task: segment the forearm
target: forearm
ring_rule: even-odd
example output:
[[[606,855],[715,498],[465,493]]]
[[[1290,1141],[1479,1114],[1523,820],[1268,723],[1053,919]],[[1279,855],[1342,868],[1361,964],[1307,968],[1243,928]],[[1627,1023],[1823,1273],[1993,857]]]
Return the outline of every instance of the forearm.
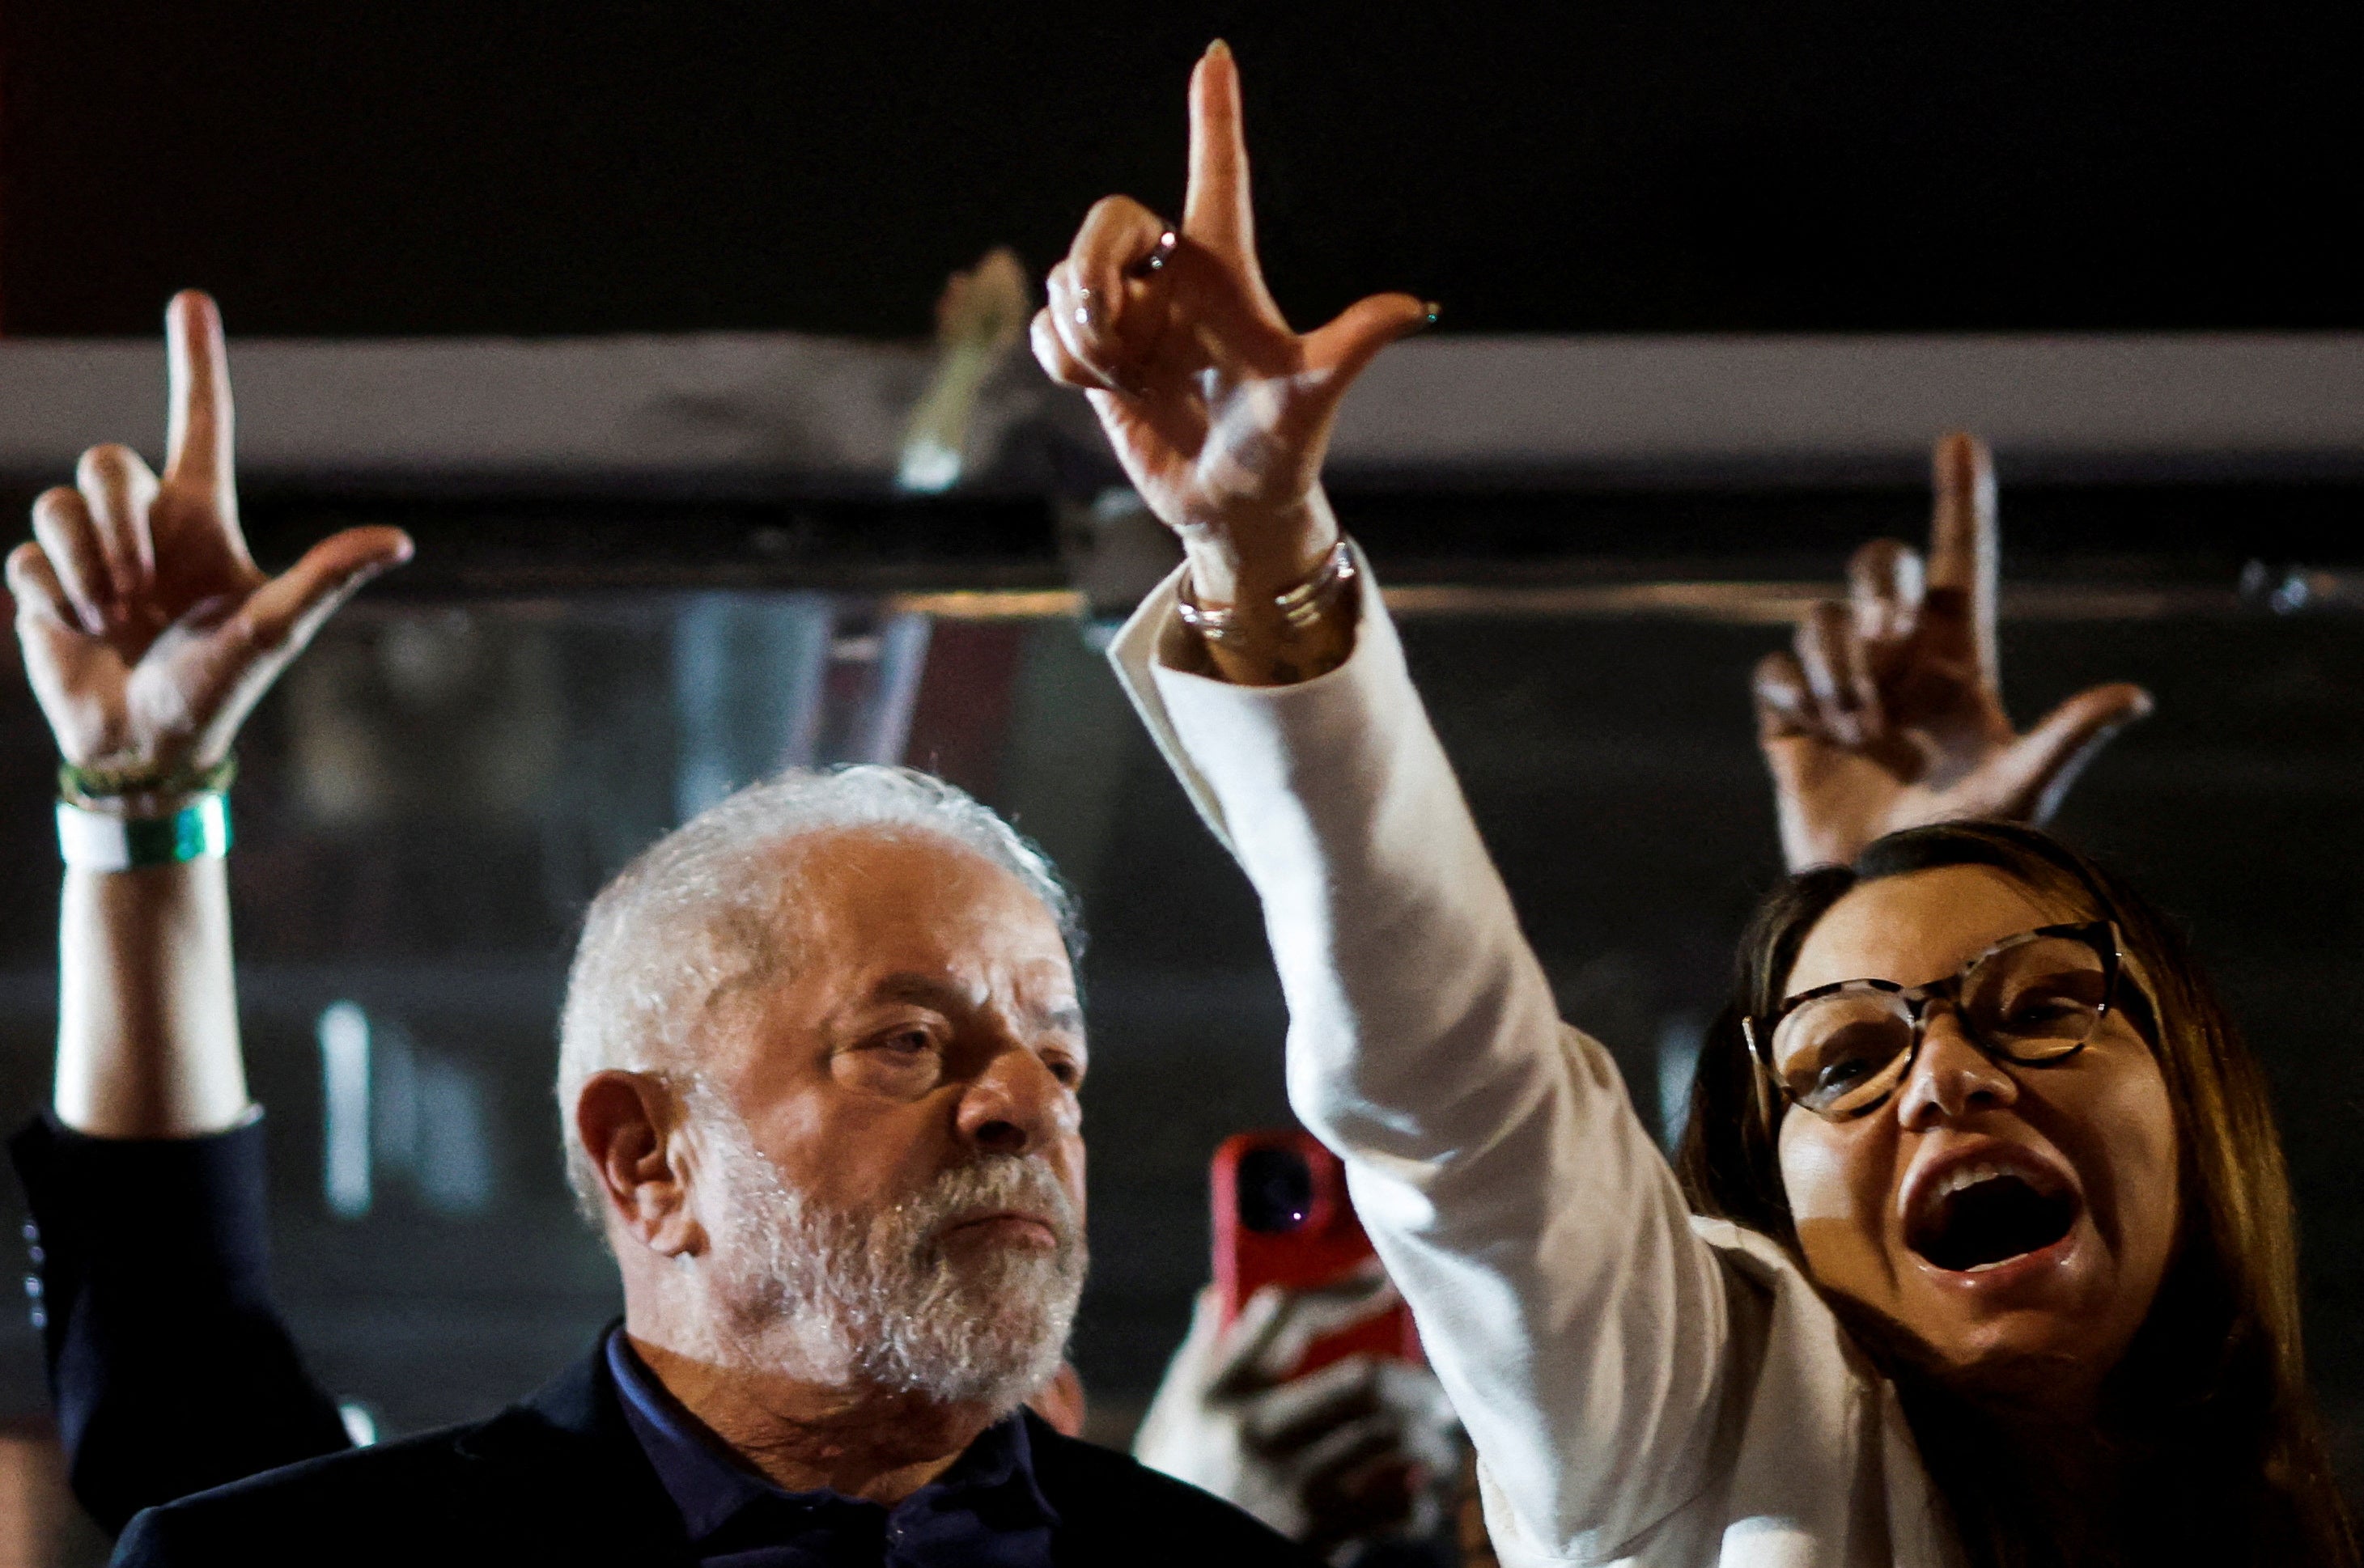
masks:
[[[74,1494],[106,1528],[118,1529],[136,1510],[347,1444],[335,1405],[312,1384],[269,1296],[266,1267],[267,1206],[261,1131],[247,1096],[236,1010],[225,859],[212,855],[120,872],[69,867],[61,896],[60,1034],[52,1128],[37,1122],[11,1145],[40,1239],[48,1361]]]
[[[1728,1341],[1725,1284],[1713,1252],[1694,1235],[1680,1195],[1600,1046],[1567,1030],[1403,667],[1392,629],[1372,595],[1352,662],[1321,681],[1281,690],[1244,690],[1159,668],[1148,650],[1156,601],[1112,650],[1164,748],[1257,886],[1290,1012],[1291,1099],[1307,1124],[1345,1156],[1358,1209],[1389,1270],[1420,1317],[1433,1358],[1530,1540],[1559,1549],[1604,1547],[1642,1528],[1699,1481]]]
[[[188,1138],[224,1131],[251,1114],[237,1018],[226,862],[218,855],[116,873],[68,869],[61,895],[59,1035],[53,1106],[63,1126],[90,1136],[118,1139]]]
[[[1292,1006],[1292,1089],[1325,1119],[1366,1104],[1390,1154],[1414,1159],[1474,1153],[1456,1124],[1455,1091],[1500,1092],[1508,1081],[1532,1081],[1560,1032],[1552,997],[1406,674],[1392,628],[1368,584],[1362,636],[1348,665],[1319,681],[1247,690],[1176,669],[1193,651],[1171,620],[1171,582],[1125,630],[1111,651],[1125,684],[1201,811],[1257,885],[1277,963]],[[1512,1106],[1494,1104],[1474,1119],[1500,1129]],[[1324,1128],[1358,1143],[1365,1128]]]

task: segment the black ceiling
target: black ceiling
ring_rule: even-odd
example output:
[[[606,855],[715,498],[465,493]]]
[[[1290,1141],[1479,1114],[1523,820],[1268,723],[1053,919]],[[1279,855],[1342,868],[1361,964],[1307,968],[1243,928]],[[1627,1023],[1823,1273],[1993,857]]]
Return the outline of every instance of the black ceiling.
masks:
[[[1318,316],[1365,289],[1402,285],[1439,297],[1460,329],[1927,329],[2355,326],[2364,288],[2336,235],[2357,194],[2358,9],[2246,5],[2197,10],[1990,0],[1973,5],[1601,0],[1580,6],[805,6],[735,0],[270,5],[19,0],[4,7],[0,319],[15,333],[147,333],[174,286],[210,285],[244,332],[349,334],[786,328],[873,334],[920,333],[942,275],[998,241],[1045,265],[1092,197],[1119,188],[1166,206],[1179,194],[1184,75],[1208,37],[1228,35],[1243,59],[1272,272],[1292,313]]]

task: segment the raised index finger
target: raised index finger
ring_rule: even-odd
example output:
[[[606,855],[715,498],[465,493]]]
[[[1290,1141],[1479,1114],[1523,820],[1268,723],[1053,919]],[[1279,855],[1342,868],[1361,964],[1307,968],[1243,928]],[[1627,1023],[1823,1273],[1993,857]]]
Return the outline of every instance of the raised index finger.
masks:
[[[234,517],[233,455],[233,411],[223,334],[217,308],[208,295],[192,289],[176,295],[167,307],[166,321],[170,406],[165,481],[206,489],[214,495],[226,518]]]
[[[1995,628],[1999,551],[1996,492],[1990,455],[1983,442],[1966,433],[1954,432],[1939,440],[1934,461],[1935,506],[1926,575],[1927,589],[1962,594],[1966,629],[1979,676],[1991,684],[1999,676]]]
[[[1218,39],[1209,48],[1193,71],[1189,92],[1190,126],[1188,178],[1182,232],[1224,260],[1252,267],[1254,263],[1254,224],[1237,66],[1227,43]]]

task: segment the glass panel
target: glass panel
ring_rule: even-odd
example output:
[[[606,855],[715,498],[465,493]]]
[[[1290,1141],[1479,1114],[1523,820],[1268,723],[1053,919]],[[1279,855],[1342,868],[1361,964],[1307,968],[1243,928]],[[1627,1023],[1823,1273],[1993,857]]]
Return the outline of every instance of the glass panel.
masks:
[[[600,881],[693,805],[784,758],[876,753],[876,693],[895,689],[896,632],[840,604],[787,595],[646,593],[422,606],[363,598],[258,712],[242,749],[234,874],[248,1050],[273,1154],[278,1288],[323,1380],[394,1435],[486,1412],[573,1355],[619,1307],[611,1263],[569,1207],[549,1087],[556,1010],[575,921]],[[1286,1019],[1248,886],[1206,834],[1075,623],[934,623],[907,708],[909,755],[978,790],[1044,842],[1083,891],[1095,938],[1086,970],[1095,1048],[1088,1106],[1096,1263],[1076,1349],[1104,1432],[1121,1435],[1154,1383],[1209,1269],[1206,1162],[1223,1135],[1288,1122],[1279,1057]],[[2364,1075],[2351,1022],[2364,1008],[2364,618],[2257,617],[2013,624],[2005,638],[2012,701],[2023,720],[2098,679],[2144,681],[2162,703],[2080,783],[2060,825],[2188,918],[2278,1083],[2305,1229],[2313,1348],[2331,1423],[2351,1441],[2364,1384],[2364,1212],[2349,1154]],[[1765,626],[1535,617],[1407,620],[1411,662],[1567,1016],[1607,1042],[1651,1122],[1678,1107],[1702,1023],[1723,1005],[1733,944],[1753,899],[1779,875],[1770,801],[1747,714],[1746,673],[1779,634]],[[45,1095],[54,995],[50,750],[9,653],[1,674],[0,840],[19,890],[0,906],[0,1115],[28,1116]],[[0,1415],[44,1408],[34,1334],[18,1311],[0,1315]]]

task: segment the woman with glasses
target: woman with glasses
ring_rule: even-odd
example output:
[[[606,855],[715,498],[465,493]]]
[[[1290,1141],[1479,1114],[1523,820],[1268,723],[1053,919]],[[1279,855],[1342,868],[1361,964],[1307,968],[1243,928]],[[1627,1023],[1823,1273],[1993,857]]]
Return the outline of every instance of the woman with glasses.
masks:
[[[1492,1540],[1506,1563],[2354,1562],[2356,1557],[2304,1388],[2288,1189],[2260,1076],[2171,926],[2122,884],[2030,828],[1949,819],[2040,817],[2106,736],[2145,706],[2131,687],[2086,692],[2024,736],[2004,718],[1994,684],[1992,484],[1974,442],[1944,445],[1932,557],[1882,543],[1857,557],[1850,603],[1823,607],[1757,675],[1759,712],[1793,866],[1812,865],[1767,900],[1741,951],[1739,995],[1704,1051],[1678,1173],[1660,1159],[1600,1046],[1564,1025],[1422,708],[1366,564],[1341,537],[1317,477],[1340,395],[1378,350],[1433,314],[1409,295],[1376,295],[1311,334],[1292,333],[1259,279],[1233,62],[1219,44],[1194,74],[1189,192],[1177,227],[1120,197],[1092,209],[1033,328],[1044,368],[1088,394],[1136,487],[1184,541],[1188,563],[1143,606],[1112,651],[1163,750],[1257,887],[1291,1014],[1288,1081],[1300,1116],[1347,1160],[1355,1203],[1478,1450]]]

